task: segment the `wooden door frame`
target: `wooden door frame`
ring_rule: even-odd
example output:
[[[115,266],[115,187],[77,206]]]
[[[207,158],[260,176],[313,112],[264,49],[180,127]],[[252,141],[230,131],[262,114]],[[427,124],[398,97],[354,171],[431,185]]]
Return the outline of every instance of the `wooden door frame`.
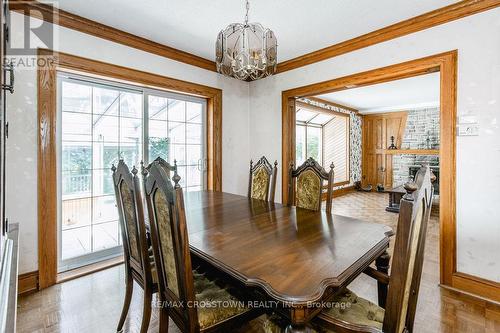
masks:
[[[57,119],[57,70],[75,71],[98,77],[110,78],[122,82],[129,82],[137,85],[202,97],[207,100],[207,186],[209,190],[222,191],[222,90],[215,88],[158,75],[129,68],[46,49],[38,49],[38,193],[38,248],[39,288],[43,289],[55,284],[57,279],[57,153],[56,125]]]
[[[447,52],[343,77],[335,79],[288,90],[282,92],[282,203],[288,203],[288,167],[291,161],[295,161],[295,99],[349,89],[349,88],[366,86],[440,71],[440,112],[441,116],[440,127],[441,137],[440,148],[440,165],[441,171],[440,196],[440,280],[442,285],[458,287],[457,278],[464,276],[456,271],[456,189],[455,172],[456,159],[455,155],[456,145],[456,111],[457,65],[458,51]],[[468,289],[462,284],[459,288]],[[480,294],[476,289],[473,293]]]

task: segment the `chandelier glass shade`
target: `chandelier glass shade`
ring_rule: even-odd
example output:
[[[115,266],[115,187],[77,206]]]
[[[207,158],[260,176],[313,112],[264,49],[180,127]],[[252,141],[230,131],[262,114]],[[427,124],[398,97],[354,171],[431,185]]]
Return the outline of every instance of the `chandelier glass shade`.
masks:
[[[277,40],[273,32],[269,29],[264,28],[260,23],[248,23],[248,1],[247,4],[247,16],[244,23],[235,23],[231,24],[219,33],[216,43],[216,59],[217,71],[222,74],[242,80],[257,80],[275,73],[277,65]]]

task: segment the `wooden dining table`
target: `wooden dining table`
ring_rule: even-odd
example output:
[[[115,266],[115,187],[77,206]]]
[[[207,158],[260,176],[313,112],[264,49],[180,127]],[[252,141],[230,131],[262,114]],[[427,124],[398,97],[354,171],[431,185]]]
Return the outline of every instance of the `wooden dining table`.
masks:
[[[389,226],[338,215],[328,214],[324,211],[312,211],[285,205],[253,199],[243,196],[220,192],[185,192],[185,206],[189,238],[192,255],[250,288],[260,290],[272,303],[277,305],[275,310],[288,319],[290,324],[288,328],[289,332],[302,332],[310,320],[314,318],[321,310],[321,304],[328,302],[387,250],[393,232]]]

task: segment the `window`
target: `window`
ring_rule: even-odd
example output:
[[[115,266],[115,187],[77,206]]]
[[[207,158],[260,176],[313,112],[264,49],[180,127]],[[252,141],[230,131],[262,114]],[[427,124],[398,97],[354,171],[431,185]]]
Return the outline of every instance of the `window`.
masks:
[[[139,166],[140,161],[147,163],[159,156],[172,163],[177,160],[181,184],[187,191],[201,190],[205,185],[204,112],[206,108],[206,100],[198,98],[89,78],[71,74],[58,73],[58,107],[60,120],[59,171],[59,272],[121,254],[121,237],[112,178],[111,166],[121,158],[130,166]]]
[[[312,157],[321,164],[322,158],[322,151],[321,146],[322,142],[322,128],[310,125],[302,124],[297,124],[296,129],[296,155],[297,165],[302,164],[307,158]]]
[[[350,151],[349,144],[349,130],[350,124],[349,115],[297,102],[296,123],[296,164],[300,166],[307,158],[312,157],[328,171],[332,162],[335,164],[334,173],[334,183],[339,184],[349,182],[350,178],[349,171],[349,155]]]
[[[150,161],[159,156],[173,163],[176,159],[178,166],[178,172],[181,178],[180,185],[188,191],[201,190],[203,183],[203,178],[201,173],[203,166],[203,154],[204,150],[203,139],[203,104],[196,102],[185,101],[174,98],[169,98],[165,96],[149,95],[148,99],[149,111],[149,133],[148,137],[149,157]]]
[[[349,124],[349,117],[341,116],[336,116],[323,126],[323,151],[324,161],[323,165],[327,171],[329,169],[330,165],[333,161],[335,167],[334,170],[334,183],[342,183],[350,181],[350,164]]]

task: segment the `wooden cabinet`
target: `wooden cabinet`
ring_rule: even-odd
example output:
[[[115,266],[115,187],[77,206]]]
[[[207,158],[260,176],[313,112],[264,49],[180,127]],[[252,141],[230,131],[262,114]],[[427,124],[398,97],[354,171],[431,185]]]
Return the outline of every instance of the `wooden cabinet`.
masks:
[[[392,188],[392,155],[387,153],[387,149],[391,144],[391,136],[394,136],[396,147],[400,148],[403,137],[406,124],[407,112],[394,112],[390,113],[374,114],[363,116],[363,140],[362,147],[363,151],[362,170],[362,182],[364,186],[371,184],[375,190],[377,184],[382,184],[386,188]]]

